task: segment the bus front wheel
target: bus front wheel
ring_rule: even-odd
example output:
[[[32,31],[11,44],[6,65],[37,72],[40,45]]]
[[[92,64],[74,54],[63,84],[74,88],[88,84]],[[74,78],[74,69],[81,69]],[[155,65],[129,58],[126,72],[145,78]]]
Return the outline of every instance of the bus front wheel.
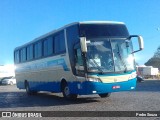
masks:
[[[77,94],[71,94],[70,91],[69,87],[67,83],[63,83],[62,90],[63,95],[65,99],[70,100],[75,100],[77,98]]]
[[[103,98],[109,97],[111,94],[112,93],[105,93],[103,94],[99,94],[100,97]]]

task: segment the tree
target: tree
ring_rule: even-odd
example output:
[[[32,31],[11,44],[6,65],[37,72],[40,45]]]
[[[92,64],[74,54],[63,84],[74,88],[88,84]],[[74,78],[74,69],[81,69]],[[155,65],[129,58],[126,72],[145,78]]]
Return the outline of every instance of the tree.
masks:
[[[160,45],[157,49],[157,51],[155,52],[153,57],[148,60],[145,64],[147,66],[152,66],[158,68],[160,71]]]
[[[160,45],[157,49],[157,50],[154,55],[153,57],[156,58],[160,58]]]

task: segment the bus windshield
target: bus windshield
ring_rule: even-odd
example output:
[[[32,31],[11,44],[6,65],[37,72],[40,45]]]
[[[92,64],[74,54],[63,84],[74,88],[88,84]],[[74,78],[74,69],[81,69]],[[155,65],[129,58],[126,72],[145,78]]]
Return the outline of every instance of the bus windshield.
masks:
[[[106,37],[129,37],[129,34],[127,29],[125,25],[123,24],[81,24],[80,27],[80,36],[83,36],[81,37],[85,36],[87,38],[93,38],[104,37],[108,36]]]
[[[87,55],[87,68],[89,72],[122,72],[120,71],[126,72],[132,70],[134,70],[134,61],[132,51],[132,45],[131,41],[122,39],[115,39],[101,38],[97,38],[95,39],[90,39],[88,43],[87,44],[87,50],[88,48]]]

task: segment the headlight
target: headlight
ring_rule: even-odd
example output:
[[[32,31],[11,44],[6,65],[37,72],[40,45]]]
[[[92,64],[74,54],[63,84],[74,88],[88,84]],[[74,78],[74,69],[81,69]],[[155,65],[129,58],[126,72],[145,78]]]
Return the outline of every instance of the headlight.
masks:
[[[137,75],[135,71],[134,73],[131,74],[129,78],[129,79],[133,79],[136,78]]]
[[[88,81],[95,82],[103,82],[98,78],[87,78]]]

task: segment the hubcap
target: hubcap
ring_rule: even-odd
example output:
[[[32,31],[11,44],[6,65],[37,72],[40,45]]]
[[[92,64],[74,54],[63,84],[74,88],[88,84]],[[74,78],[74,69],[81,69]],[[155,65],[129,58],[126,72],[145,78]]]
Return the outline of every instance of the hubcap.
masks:
[[[66,96],[69,96],[70,92],[68,87],[66,86],[64,90]]]
[[[26,92],[28,93],[29,92],[29,88],[27,84],[26,86]]]

